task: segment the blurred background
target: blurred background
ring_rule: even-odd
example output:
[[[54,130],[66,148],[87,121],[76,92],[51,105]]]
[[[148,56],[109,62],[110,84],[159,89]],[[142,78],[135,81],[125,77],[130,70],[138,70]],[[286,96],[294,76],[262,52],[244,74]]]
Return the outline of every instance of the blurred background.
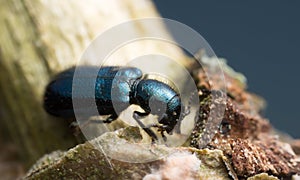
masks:
[[[299,107],[300,98],[299,69],[300,61],[299,57],[300,45],[300,1],[253,1],[249,2],[233,1],[187,1],[189,2],[166,0],[162,1],[158,0],[154,0],[156,6],[162,17],[176,20],[189,26],[194,29],[205,38],[219,57],[223,57],[228,60],[228,64],[237,71],[241,72],[247,77],[249,90],[265,98],[268,104],[265,115],[277,129],[288,133],[296,138],[300,138],[300,112]]]

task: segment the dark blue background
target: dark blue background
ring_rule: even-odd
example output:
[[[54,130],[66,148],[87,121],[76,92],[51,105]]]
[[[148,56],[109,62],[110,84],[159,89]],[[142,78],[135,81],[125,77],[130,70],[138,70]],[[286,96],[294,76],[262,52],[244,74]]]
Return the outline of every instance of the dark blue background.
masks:
[[[243,2],[235,0],[229,1],[195,1],[153,0],[162,16],[163,17],[173,19],[185,24],[194,29],[206,39],[219,57],[225,57],[230,65],[236,70],[243,73],[247,77],[249,90],[262,96],[267,100],[268,104],[266,112],[266,116],[277,129],[286,132],[295,137],[300,138],[300,87],[299,82],[300,74],[299,70],[300,66],[300,2],[292,1],[253,1]]]

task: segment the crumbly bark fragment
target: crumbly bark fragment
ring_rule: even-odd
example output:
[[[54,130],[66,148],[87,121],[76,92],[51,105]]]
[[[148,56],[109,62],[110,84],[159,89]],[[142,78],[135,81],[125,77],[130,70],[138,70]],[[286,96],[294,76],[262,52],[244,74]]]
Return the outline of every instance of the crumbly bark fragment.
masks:
[[[208,90],[212,88],[220,87],[220,82],[212,80],[208,81],[204,71],[200,70],[198,73],[198,83],[200,101],[199,116],[192,134],[190,144],[194,147],[198,148],[209,147],[213,149],[220,149],[230,160],[236,174],[241,178],[247,178],[262,173],[267,173],[279,177],[289,177],[300,172],[300,165],[293,150],[298,150],[299,146],[298,141],[294,141],[291,148],[290,144],[284,143],[274,136],[272,127],[268,120],[262,117],[260,113],[263,109],[261,101],[255,96],[245,90],[245,86],[240,85],[238,81],[226,73],[225,76],[228,90],[224,115],[216,133],[210,131],[209,120],[209,115],[214,113],[210,113],[225,104],[212,98],[212,93],[216,90]],[[205,146],[202,144],[207,141],[205,133],[210,132],[210,136],[213,136],[212,140]],[[215,84],[211,85],[212,81]]]

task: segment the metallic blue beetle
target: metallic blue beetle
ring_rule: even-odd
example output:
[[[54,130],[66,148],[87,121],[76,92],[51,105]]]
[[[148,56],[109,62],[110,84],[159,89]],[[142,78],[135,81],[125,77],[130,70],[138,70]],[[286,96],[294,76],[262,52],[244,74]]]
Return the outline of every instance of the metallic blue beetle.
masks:
[[[88,97],[84,91],[75,94],[72,94],[73,77],[75,72],[75,68],[69,69],[61,73],[47,86],[44,99],[44,107],[47,112],[53,115],[65,118],[73,118],[75,117],[72,98],[80,101],[84,101],[88,98],[93,98],[96,104],[99,115],[111,115],[100,123],[109,123],[117,119],[118,116],[114,108],[113,104],[117,104],[119,112],[124,110],[131,104],[139,105],[145,112],[134,111],[133,117],[149,136],[154,140],[158,139],[155,133],[149,128],[156,127],[161,133],[165,141],[164,131],[171,135],[177,123],[181,121],[183,117],[179,118],[183,107],[178,93],[168,85],[157,80],[145,78],[139,68],[129,67],[109,66],[103,67],[98,70],[97,67],[87,66],[81,66],[79,70],[84,74],[75,80],[77,84],[78,82],[80,86],[84,86],[86,81],[90,76],[89,72],[98,71],[95,83],[95,92],[94,97]],[[140,120],[150,114],[157,115],[160,123],[146,126]],[[80,111],[84,112],[85,107]]]

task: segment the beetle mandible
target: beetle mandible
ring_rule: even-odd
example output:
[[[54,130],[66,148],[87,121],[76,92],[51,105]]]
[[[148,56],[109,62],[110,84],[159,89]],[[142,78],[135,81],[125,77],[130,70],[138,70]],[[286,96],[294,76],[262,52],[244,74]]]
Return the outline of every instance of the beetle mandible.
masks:
[[[125,110],[129,105],[134,104],[140,106],[145,112],[134,111],[133,117],[139,125],[152,139],[154,141],[158,140],[157,135],[149,128],[156,127],[160,131],[164,140],[166,140],[164,133],[165,132],[171,135],[177,123],[179,123],[188,112],[183,112],[184,108],[179,95],[176,91],[167,84],[154,79],[147,79],[139,68],[132,67],[110,66],[100,67],[95,82],[95,97],[86,97],[85,92],[77,93],[75,98],[72,92],[73,77],[76,68],[74,67],[64,71],[57,75],[52,82],[50,82],[46,88],[44,99],[44,107],[47,112],[53,115],[65,118],[73,118],[75,117],[72,98],[80,99],[93,98],[95,100],[98,112],[101,115],[111,115],[100,123],[109,123],[117,119],[118,115],[113,107],[113,103],[117,103],[120,111]],[[86,78],[89,78],[89,72],[98,68],[93,66],[78,66],[85,76],[79,77],[80,85],[84,85]],[[141,120],[143,118],[149,115],[149,114],[158,115],[159,123],[145,126]],[[155,107],[149,105],[153,103]],[[114,94],[112,97],[112,90]],[[163,113],[161,109],[165,110]]]

